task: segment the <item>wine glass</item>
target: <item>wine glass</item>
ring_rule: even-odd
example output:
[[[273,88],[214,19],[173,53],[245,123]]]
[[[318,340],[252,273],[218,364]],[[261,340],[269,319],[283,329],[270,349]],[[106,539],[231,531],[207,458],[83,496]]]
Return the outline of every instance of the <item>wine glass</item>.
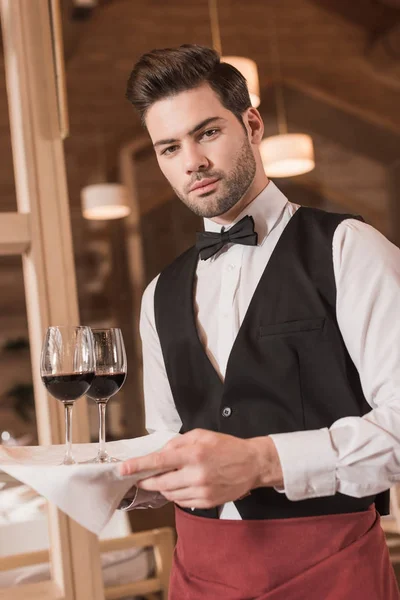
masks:
[[[64,404],[65,410],[65,423],[66,449],[63,464],[67,465],[76,464],[72,454],[72,408],[75,401],[86,393],[94,379],[95,371],[95,360],[93,335],[89,327],[81,326],[60,326],[58,327],[49,327],[46,333],[41,354],[41,378],[49,393]]]
[[[105,422],[106,408],[108,400],[117,393],[122,386],[126,378],[127,367],[126,354],[121,330],[117,328],[97,329],[92,329],[96,362],[95,376],[86,396],[91,398],[98,404],[99,410],[99,450],[97,456],[92,462],[100,463],[119,462],[118,459],[109,456],[105,447]]]

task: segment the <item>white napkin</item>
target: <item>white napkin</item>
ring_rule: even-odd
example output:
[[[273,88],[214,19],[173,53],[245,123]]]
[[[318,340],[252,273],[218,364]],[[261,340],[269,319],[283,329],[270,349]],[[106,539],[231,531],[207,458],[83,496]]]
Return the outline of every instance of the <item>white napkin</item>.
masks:
[[[64,512],[90,531],[98,535],[107,523],[127,492],[144,475],[119,476],[119,463],[96,464],[83,462],[96,457],[98,444],[73,444],[73,457],[81,464],[61,465],[65,450],[64,445],[11,447],[0,446],[0,469],[32,488],[47,499],[55,504]],[[168,441],[178,434],[165,431],[138,438],[117,441],[107,443],[107,451],[111,456],[123,460],[128,458],[142,456],[161,449]]]

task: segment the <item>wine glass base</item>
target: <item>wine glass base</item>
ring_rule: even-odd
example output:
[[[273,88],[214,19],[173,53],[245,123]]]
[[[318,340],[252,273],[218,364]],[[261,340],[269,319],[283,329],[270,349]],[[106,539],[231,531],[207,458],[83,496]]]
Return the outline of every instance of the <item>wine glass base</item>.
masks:
[[[94,459],[89,462],[96,463],[114,463],[121,462],[121,460],[110,456],[108,455],[104,456],[98,456]]]
[[[60,464],[65,465],[70,465],[77,464],[75,460],[71,457],[65,457],[62,463]]]

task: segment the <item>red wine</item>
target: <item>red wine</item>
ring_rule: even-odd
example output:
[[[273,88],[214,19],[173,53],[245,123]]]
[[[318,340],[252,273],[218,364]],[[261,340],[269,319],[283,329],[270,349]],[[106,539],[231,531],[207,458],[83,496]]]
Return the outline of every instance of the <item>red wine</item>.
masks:
[[[117,373],[96,374],[87,395],[95,401],[105,400],[116,394],[123,384],[126,377],[126,372],[119,372]]]
[[[42,376],[42,380],[50,394],[64,403],[73,402],[86,393],[90,386],[94,378],[94,371],[82,374],[68,374],[60,375]]]

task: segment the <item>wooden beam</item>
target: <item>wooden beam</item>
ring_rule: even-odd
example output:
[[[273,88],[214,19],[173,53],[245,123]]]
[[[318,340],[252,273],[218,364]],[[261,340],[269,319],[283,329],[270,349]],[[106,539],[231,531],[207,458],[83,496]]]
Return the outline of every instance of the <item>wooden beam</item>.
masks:
[[[393,78],[399,75],[400,71],[400,66],[399,62],[400,56],[400,23],[393,23],[391,28],[386,31],[376,35],[367,51],[367,56],[371,64],[375,70],[378,77],[383,77],[388,74]]]
[[[20,213],[0,213],[0,255],[9,255],[22,254],[28,250],[31,242],[29,215]]]
[[[386,31],[398,17],[398,10],[393,6],[396,0],[362,0],[362,5],[359,1],[350,2],[347,0],[312,0],[312,2],[328,11],[339,15],[350,22],[363,27],[367,30],[376,31]]]
[[[339,144],[357,154],[368,157],[380,163],[386,164],[391,163],[397,159],[399,154],[400,130],[391,126],[383,119],[366,119],[366,115],[356,109],[351,109],[343,103],[339,103],[320,93],[311,93],[309,88],[296,85],[284,85],[284,92],[285,103],[289,128],[289,132],[302,131],[309,133],[317,133]],[[270,89],[263,96],[262,115],[271,122],[271,114],[275,115],[274,89]]]
[[[378,113],[368,110],[364,107],[347,102],[341,98],[328,93],[319,88],[299,80],[291,78],[285,78],[285,87],[301,92],[310,98],[336,109],[342,113],[345,113],[376,128],[387,130],[388,134],[393,134],[400,135],[400,127],[394,124],[390,119],[386,118],[384,114]]]

